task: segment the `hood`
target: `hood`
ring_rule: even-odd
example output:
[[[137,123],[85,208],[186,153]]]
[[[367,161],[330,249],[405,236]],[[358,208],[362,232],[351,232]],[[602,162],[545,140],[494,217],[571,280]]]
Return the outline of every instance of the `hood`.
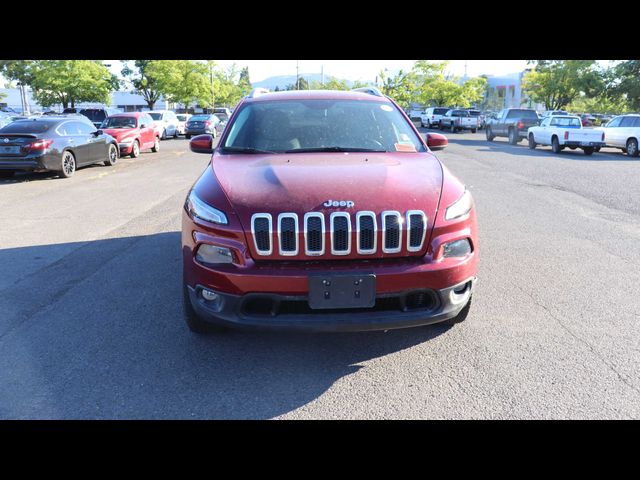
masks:
[[[138,128],[115,128],[111,129],[107,128],[108,129],[102,129],[103,132],[114,137],[118,142],[129,136],[135,136],[137,132]]]
[[[246,232],[250,231],[251,216],[255,213],[271,213],[275,221],[280,212],[296,212],[301,220],[304,213],[314,211],[324,212],[326,216],[335,211],[347,211],[354,217],[357,211],[368,210],[379,214],[386,210],[396,210],[404,214],[408,210],[423,210],[428,217],[429,231],[433,224],[442,186],[442,168],[438,160],[430,153],[318,153],[283,155],[223,155],[215,154],[212,161],[212,167],[217,178]],[[330,200],[354,202],[353,207],[327,207],[322,204]]]

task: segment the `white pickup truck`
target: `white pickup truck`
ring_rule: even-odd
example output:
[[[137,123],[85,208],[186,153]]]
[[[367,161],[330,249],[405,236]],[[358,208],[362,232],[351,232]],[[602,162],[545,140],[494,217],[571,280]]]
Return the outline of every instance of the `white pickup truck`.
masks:
[[[442,130],[449,129],[454,133],[459,130],[470,130],[475,134],[479,126],[478,117],[471,116],[467,110],[453,109],[447,112],[440,120],[440,127]]]
[[[551,145],[553,153],[560,153],[566,146],[572,149],[581,148],[585,155],[591,155],[594,151],[598,150],[605,145],[604,138],[604,133],[600,130],[591,129],[582,127],[581,117],[569,115],[554,115],[545,117],[539,126],[533,126],[528,129],[528,140],[530,149],[535,149],[537,145]]]

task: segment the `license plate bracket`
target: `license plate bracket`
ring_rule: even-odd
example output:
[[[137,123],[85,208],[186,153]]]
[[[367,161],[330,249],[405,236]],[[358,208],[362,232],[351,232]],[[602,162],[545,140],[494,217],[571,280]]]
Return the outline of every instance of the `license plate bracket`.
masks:
[[[0,154],[10,154],[15,155],[20,153],[20,146],[0,146]]]
[[[376,288],[376,278],[375,274],[363,274],[359,275],[347,274],[318,274],[308,276],[309,287],[308,302],[311,309],[362,308],[369,308],[375,306]]]

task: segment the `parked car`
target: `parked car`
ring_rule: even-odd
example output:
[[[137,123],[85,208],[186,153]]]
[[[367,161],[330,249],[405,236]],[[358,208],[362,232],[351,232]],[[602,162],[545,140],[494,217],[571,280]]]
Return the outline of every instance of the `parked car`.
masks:
[[[141,150],[149,149],[153,152],[158,152],[160,148],[160,136],[154,125],[152,117],[147,112],[132,112],[128,113],[119,113],[108,117],[103,123],[102,127],[104,132],[114,137],[117,141],[121,157],[122,156],[128,155],[136,159],[140,154]]]
[[[596,117],[590,114],[581,114],[580,117],[582,126],[585,127],[593,127],[596,122]]]
[[[421,115],[421,126],[429,128],[439,127],[441,118],[449,111],[449,108],[437,107],[428,107]]]
[[[228,108],[221,107],[217,108],[214,108],[212,113],[218,117],[222,126],[225,126],[232,114],[231,110]]]
[[[186,129],[186,123],[191,116],[190,114],[176,114],[177,120],[178,118],[178,123],[177,128],[180,135],[185,135]]]
[[[10,114],[19,115],[23,112],[14,109],[14,108],[6,106],[2,106],[1,108],[0,106],[0,112],[8,113]]]
[[[484,119],[483,115],[480,110],[472,109],[468,109],[469,115],[473,117],[476,117],[478,121],[478,129],[482,129],[484,125]]]
[[[96,128],[84,118],[65,116],[43,116],[36,119],[26,119],[13,122],[0,129],[0,176],[5,177],[11,176],[17,171],[56,171],[60,177],[70,178],[79,167],[102,162],[109,166],[115,165],[118,158],[118,149],[116,141],[112,136]]]
[[[145,112],[149,114],[156,124],[160,133],[161,140],[164,140],[168,137],[178,138],[179,133],[178,126],[179,121],[174,111],[166,110],[154,110]]]
[[[452,109],[440,118],[440,127],[442,130],[449,129],[454,133],[460,130],[471,130],[472,133],[476,133],[478,126],[478,118],[470,115],[467,110],[457,109]]]
[[[6,125],[18,120],[26,119],[29,117],[18,115],[12,114],[8,114],[3,112],[1,113],[0,114],[0,128],[4,127]]]
[[[570,115],[569,112],[561,110],[546,110],[548,111],[544,111],[540,117],[542,120],[542,118],[546,118],[548,116],[561,115],[561,116]]]
[[[413,108],[408,110],[407,115],[413,121],[421,120],[421,116],[422,116],[425,110],[423,109]]]
[[[485,131],[487,140],[492,142],[495,137],[508,137],[510,144],[514,145],[523,139],[528,138],[528,129],[539,124],[539,118],[537,113],[534,109],[511,108],[507,108],[490,117],[487,122]]]
[[[214,138],[216,138],[221,129],[220,120],[215,114],[197,114],[190,117],[186,123],[185,135],[188,140],[192,135],[207,134],[212,134]]]
[[[198,135],[190,141],[191,150],[211,156],[211,161],[186,197],[182,221],[183,294],[186,323],[192,331],[202,333],[238,325],[318,330],[383,330],[441,322],[458,323],[468,318],[478,259],[476,214],[469,190],[433,155],[398,105],[377,90],[367,89],[378,93],[323,91],[294,91],[250,94],[242,100],[214,150],[212,135]]]
[[[530,149],[534,149],[539,145],[551,145],[553,153],[560,153],[566,146],[572,149],[581,148],[585,155],[591,155],[595,151],[605,145],[603,132],[595,129],[591,129],[583,128],[582,122],[580,117],[567,115],[567,116],[554,115],[544,118],[539,126],[533,126],[528,129],[528,143]]]
[[[638,147],[640,140],[640,115],[636,114],[628,114],[616,117],[609,122],[603,127],[601,127],[594,130],[604,132],[604,139],[606,146],[620,149],[628,155],[636,158],[640,152]]]
[[[74,109],[65,109],[62,113],[78,113],[85,116],[93,123],[96,128],[100,128],[104,120],[109,116],[120,112],[118,109],[107,107],[98,107],[96,108],[81,108],[80,110],[71,112],[67,112],[67,110],[76,110]]]

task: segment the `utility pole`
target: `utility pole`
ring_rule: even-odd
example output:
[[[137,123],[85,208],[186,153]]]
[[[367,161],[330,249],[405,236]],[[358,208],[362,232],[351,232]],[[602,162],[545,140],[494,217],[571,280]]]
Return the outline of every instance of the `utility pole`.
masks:
[[[296,90],[299,90],[299,62],[300,61],[296,60]]]

